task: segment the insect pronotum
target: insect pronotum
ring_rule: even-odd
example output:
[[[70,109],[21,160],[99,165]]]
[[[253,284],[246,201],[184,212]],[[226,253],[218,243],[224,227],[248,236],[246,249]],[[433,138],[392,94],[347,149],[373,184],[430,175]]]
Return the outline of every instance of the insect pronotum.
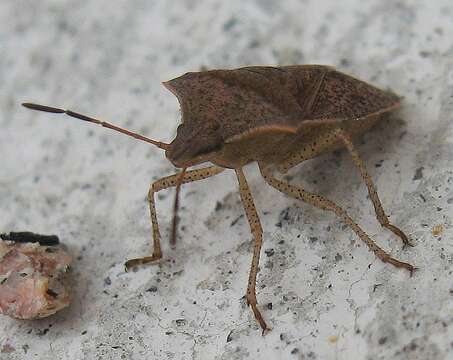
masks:
[[[247,67],[231,70],[216,70],[187,73],[163,84],[179,99],[182,112],[182,123],[178,126],[176,138],[169,144],[153,140],[141,135],[100,120],[68,110],[29,103],[22,104],[30,109],[54,113],[64,113],[72,117],[103,126],[152,144],[165,151],[166,157],[182,172],[156,180],[149,189],[148,197],[153,234],[153,250],[152,255],[128,260],[125,264],[126,268],[156,261],[162,257],[154,196],[157,191],[176,186],[177,194],[175,198],[172,237],[172,245],[176,238],[176,214],[178,207],[178,195],[181,184],[197,181],[216,175],[227,169],[234,169],[239,183],[239,191],[254,240],[254,248],[246,295],[246,299],[264,333],[268,327],[257,306],[255,286],[262,243],[262,229],[251,192],[242,169],[248,163],[257,162],[264,180],[271,186],[285,194],[337,215],[382,261],[409,270],[411,274],[416,269],[411,264],[395,259],[377,245],[343,208],[322,196],[308,191],[299,186],[292,185],[274,176],[274,170],[283,173],[302,162],[338,148],[346,148],[366,185],[379,223],[400,237],[405,245],[411,245],[406,235],[398,228],[390,223],[383,209],[374,184],[352,142],[352,138],[368,130],[386,114],[400,106],[399,97],[390,92],[381,90],[327,66],[315,65],[298,65],[279,67]],[[191,170],[187,169],[202,163],[212,163],[208,167]]]

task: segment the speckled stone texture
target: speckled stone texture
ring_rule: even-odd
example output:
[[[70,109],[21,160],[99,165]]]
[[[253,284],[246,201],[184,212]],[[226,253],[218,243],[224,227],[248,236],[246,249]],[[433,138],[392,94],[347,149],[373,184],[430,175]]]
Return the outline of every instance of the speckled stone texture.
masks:
[[[427,359],[453,359],[453,244],[452,235],[453,175],[453,6],[450,0],[424,1],[357,0],[337,1],[192,1],[25,1],[0,1],[0,232],[27,230],[58,235],[74,257],[75,294],[72,306],[50,318],[32,322],[0,318],[0,359]],[[239,199],[237,182],[232,171],[182,188],[180,234],[175,251],[168,244],[174,191],[164,191],[156,197],[162,231],[164,258],[160,263],[125,274],[123,260],[149,253],[151,236],[146,196],[150,181],[176,172],[159,149],[101,128],[61,116],[32,112],[19,106],[23,100],[66,107],[105,119],[163,141],[172,140],[180,117],[176,98],[159,83],[200,67],[230,68],[253,64],[325,63],[405,97],[402,110],[356,142],[393,223],[405,230],[416,246],[403,250],[399,239],[378,225],[363,182],[346,152],[333,153],[305,163],[289,173],[291,180],[341,203],[380,245],[397,257],[420,267],[414,276],[381,262],[334,216],[288,198],[266,185],[254,164],[245,169],[265,229],[257,296],[262,312],[272,329],[264,338],[243,299],[252,252],[251,236]]]

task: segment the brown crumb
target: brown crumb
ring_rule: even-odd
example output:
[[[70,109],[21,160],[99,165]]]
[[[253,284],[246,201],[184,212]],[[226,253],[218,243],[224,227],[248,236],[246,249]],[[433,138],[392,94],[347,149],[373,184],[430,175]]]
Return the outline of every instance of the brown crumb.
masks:
[[[44,246],[36,242],[0,241],[0,313],[17,319],[32,319],[46,317],[69,305],[70,301],[69,289],[67,285],[67,271],[71,262],[71,257],[59,246]]]
[[[335,344],[338,340],[338,336],[334,335],[328,337],[328,341],[333,344]]]
[[[439,225],[435,225],[432,230],[432,234],[435,236],[440,236],[443,232],[444,229],[443,224],[437,224]]]

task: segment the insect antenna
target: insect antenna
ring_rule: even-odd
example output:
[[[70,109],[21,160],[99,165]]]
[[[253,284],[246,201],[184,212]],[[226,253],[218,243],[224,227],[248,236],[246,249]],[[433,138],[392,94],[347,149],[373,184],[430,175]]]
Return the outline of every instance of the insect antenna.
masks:
[[[30,103],[22,103],[23,106],[29,109],[51,113],[61,114],[65,114],[71,117],[81,120],[93,123],[119,132],[132,137],[136,139],[144,141],[152,144],[164,150],[168,149],[169,145],[165,143],[153,140],[137,133],[121,128],[110,123],[93,118],[73,111],[38,104]]]

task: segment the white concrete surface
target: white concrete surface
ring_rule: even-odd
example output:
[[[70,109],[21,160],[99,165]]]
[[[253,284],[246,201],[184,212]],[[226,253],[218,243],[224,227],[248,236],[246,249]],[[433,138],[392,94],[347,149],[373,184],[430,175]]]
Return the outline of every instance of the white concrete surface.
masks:
[[[0,2],[0,231],[28,230],[58,234],[75,257],[73,306],[53,317],[41,321],[23,322],[2,317],[0,325],[0,359],[453,359],[453,246],[452,235],[453,175],[453,4],[449,0],[428,1],[241,1],[29,1],[20,0]],[[172,251],[168,244],[173,192],[162,192],[157,205],[162,228],[164,261],[129,274],[123,271],[124,259],[149,253],[150,236],[146,195],[150,181],[176,171],[157,149],[107,130],[65,118],[31,112],[19,106],[23,100],[63,106],[103,118],[164,141],[172,140],[179,118],[177,100],[159,82],[202,67],[229,68],[252,64],[327,63],[379,86],[388,87],[405,97],[403,110],[357,142],[392,221],[408,233],[416,247],[402,250],[399,240],[378,225],[364,186],[346,153],[331,154],[309,162],[291,172],[292,180],[342,203],[378,243],[393,254],[420,267],[414,277],[378,261],[359,240],[334,217],[285,197],[264,184],[253,164],[246,170],[265,229],[261,271],[258,280],[258,301],[272,331],[263,337],[243,299],[251,255],[251,236],[241,208],[234,173],[228,172],[215,178],[183,187],[179,245]],[[443,225],[438,236],[432,235],[435,225]]]

